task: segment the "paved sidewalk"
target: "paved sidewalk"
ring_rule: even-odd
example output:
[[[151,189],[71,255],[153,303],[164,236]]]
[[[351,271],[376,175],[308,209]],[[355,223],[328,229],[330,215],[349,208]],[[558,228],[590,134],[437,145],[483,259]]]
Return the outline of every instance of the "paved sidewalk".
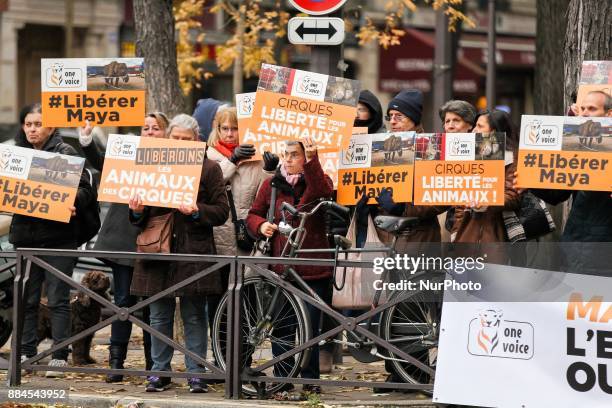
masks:
[[[406,393],[392,392],[384,394],[373,394],[372,388],[358,387],[323,387],[323,393],[319,396],[311,396],[308,401],[283,401],[250,399],[236,400],[224,400],[224,384],[211,385],[209,394],[190,394],[185,379],[175,377],[171,388],[161,393],[145,393],[145,379],[141,377],[126,377],[124,382],[112,384],[104,383],[104,376],[91,374],[69,373],[62,379],[46,379],[43,371],[23,376],[21,389],[69,389],[69,400],[58,402],[63,407],[120,408],[221,407],[227,408],[240,407],[256,408],[297,406],[308,407],[400,407],[406,406],[435,407],[429,396],[421,393]],[[343,364],[334,366],[333,372],[328,375],[322,375],[322,379],[345,380],[364,380],[372,383],[385,380],[386,375],[383,361],[366,364],[356,361],[350,356],[344,356]],[[105,328],[97,332],[92,349],[92,356],[99,362],[94,367],[108,367],[108,341],[111,329]],[[142,349],[142,335],[140,330],[136,329],[132,336],[125,368],[144,368],[144,357]],[[0,371],[0,408],[13,407],[2,403],[8,400],[7,375],[6,371]],[[184,371],[183,356],[176,352],[172,365],[178,371]],[[49,347],[49,341],[41,343],[39,350],[43,350]],[[9,350],[5,347],[0,352],[0,356],[7,357]],[[290,396],[299,397],[299,392],[295,391]],[[298,384],[296,390],[302,389]]]

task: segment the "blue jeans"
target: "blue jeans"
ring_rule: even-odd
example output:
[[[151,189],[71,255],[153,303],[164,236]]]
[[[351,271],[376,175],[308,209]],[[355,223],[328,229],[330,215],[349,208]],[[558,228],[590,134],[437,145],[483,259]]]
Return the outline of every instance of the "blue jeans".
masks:
[[[186,349],[197,355],[205,358],[207,349],[207,331],[205,313],[205,297],[187,296],[180,298],[181,317],[183,321]],[[173,335],[173,327],[176,302],[174,297],[160,299],[150,305],[150,321],[152,327],[172,339]],[[171,371],[171,365],[174,349],[154,336],[151,336],[153,371]],[[205,370],[194,360],[186,355],[185,364],[188,372],[200,373]]]
[[[38,315],[43,281],[46,281],[46,292],[50,314],[51,329],[54,345],[58,344],[71,336],[71,320],[70,287],[49,272],[32,263],[25,294],[25,305],[21,346],[23,355],[31,357],[37,354],[37,347],[38,343],[37,334]],[[75,257],[49,257],[42,257],[42,259],[66,275],[71,277],[76,261]],[[52,353],[52,359],[67,360],[69,351],[66,347]],[[76,245],[59,245],[56,249],[76,249]]]
[[[310,360],[301,371],[301,378],[307,378],[316,379],[320,378],[319,361],[319,345],[311,346]],[[331,303],[330,279],[321,279],[306,282],[314,292],[318,294],[327,304]],[[295,333],[297,322],[288,315],[283,321],[282,327],[276,329],[273,333],[276,338],[287,341],[295,341],[289,338]],[[321,334],[319,326],[320,326],[321,311],[310,303],[306,303],[308,313],[310,318],[312,331],[311,339]],[[287,375],[288,371],[287,365],[293,365],[292,356],[280,363],[275,365],[275,375],[283,377]],[[289,345],[272,342],[272,352],[275,357],[282,354],[290,349]],[[281,312],[279,316],[286,316],[286,312]]]

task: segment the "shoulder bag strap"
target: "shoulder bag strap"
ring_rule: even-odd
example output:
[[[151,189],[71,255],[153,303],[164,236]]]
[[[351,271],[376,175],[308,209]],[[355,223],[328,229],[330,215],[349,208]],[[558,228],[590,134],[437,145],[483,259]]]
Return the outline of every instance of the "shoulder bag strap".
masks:
[[[233,223],[236,223],[238,219],[232,192],[231,189],[231,185],[227,183],[226,188],[226,192],[229,203],[231,214],[231,218]]]

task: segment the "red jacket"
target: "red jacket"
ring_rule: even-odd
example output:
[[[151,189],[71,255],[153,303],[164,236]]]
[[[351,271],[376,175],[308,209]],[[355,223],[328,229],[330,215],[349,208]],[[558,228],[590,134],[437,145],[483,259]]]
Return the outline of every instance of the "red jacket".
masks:
[[[310,211],[315,205],[309,204],[321,198],[330,198],[333,191],[333,181],[324,173],[317,156],[304,165],[304,175],[294,187],[288,184],[278,170],[275,176],[264,181],[248,214],[246,221],[249,231],[253,236],[262,237],[259,231],[260,226],[265,222],[271,200],[272,185],[276,186],[277,190],[274,219],[274,223],[278,225],[281,219],[280,209],[283,202],[288,202],[301,211]],[[324,214],[316,214],[307,219],[305,226],[307,233],[301,249],[311,249],[330,248],[325,232]],[[314,280],[332,277],[332,267],[320,266],[295,266],[296,272],[306,280]],[[280,256],[287,239],[277,232],[272,236],[272,256],[276,257]],[[315,258],[326,259],[334,257],[331,253],[315,253],[298,255],[302,258]],[[299,220],[286,213],[286,222],[298,227]],[[278,273],[283,272],[283,265],[274,265],[271,269]]]

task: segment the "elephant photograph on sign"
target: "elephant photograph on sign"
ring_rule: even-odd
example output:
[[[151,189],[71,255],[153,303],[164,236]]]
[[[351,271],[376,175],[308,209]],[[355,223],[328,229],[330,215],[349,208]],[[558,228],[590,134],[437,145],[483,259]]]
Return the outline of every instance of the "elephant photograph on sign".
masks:
[[[140,65],[130,64],[129,61],[118,59],[120,60],[105,60],[103,64],[97,65],[91,65],[87,67],[88,78],[87,85],[88,90],[145,90],[144,68],[142,62]]]
[[[608,118],[587,118],[581,119],[582,123],[564,123],[563,130],[562,149],[568,151],[589,151],[608,152],[612,151],[612,119]]]
[[[63,186],[78,186],[80,179],[82,168],[82,162],[76,162],[72,163],[68,158],[57,155],[50,158],[34,157],[31,164],[28,179],[39,182],[50,183]]]
[[[388,133],[372,135],[372,167],[411,164],[414,162],[414,145],[413,134],[410,132],[401,132],[399,133]]]

